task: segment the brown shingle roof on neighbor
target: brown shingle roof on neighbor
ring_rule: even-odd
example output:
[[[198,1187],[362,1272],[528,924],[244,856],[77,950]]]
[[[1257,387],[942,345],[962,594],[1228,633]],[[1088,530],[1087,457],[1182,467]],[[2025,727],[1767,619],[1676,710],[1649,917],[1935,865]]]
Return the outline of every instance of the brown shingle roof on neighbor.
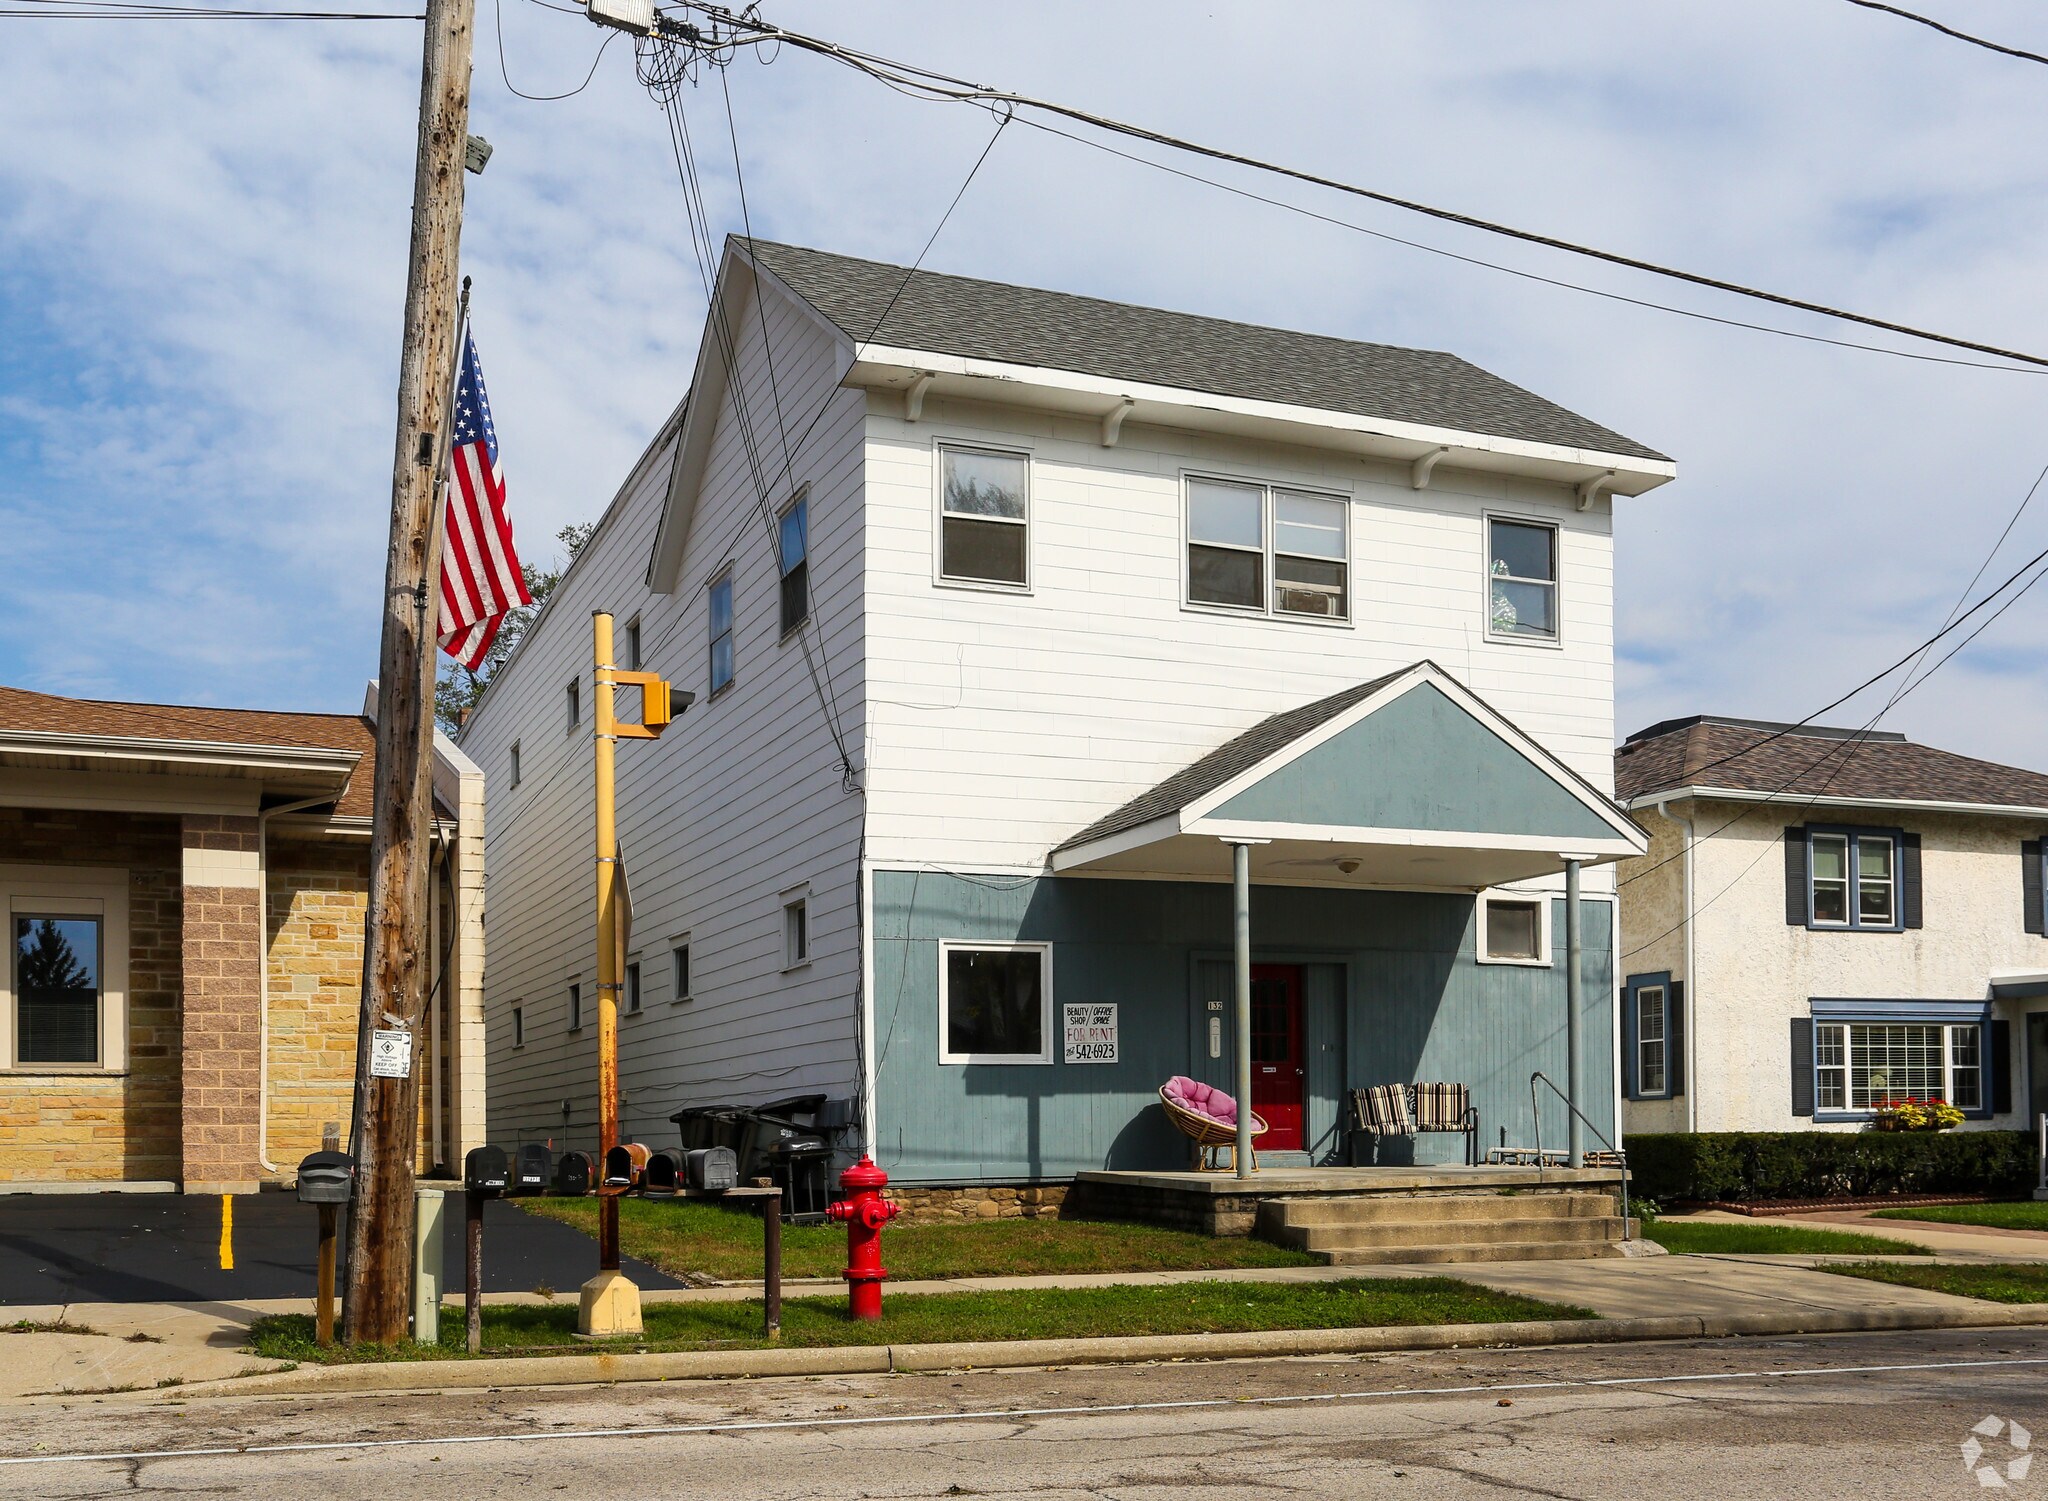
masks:
[[[1778,792],[1825,802],[1832,799],[1909,802],[1939,802],[2048,809],[2048,775],[1959,755],[1910,742],[1900,735],[1805,726],[1796,728],[1765,722],[1698,716],[1661,723],[1635,735],[1615,752],[1616,795],[1622,802],[1693,786],[1757,793]]]
[[[374,781],[374,736],[369,722],[360,715],[295,713],[78,699],[0,686],[0,729],[69,735],[290,748],[344,750],[360,755],[335,811],[342,816],[370,816]]]

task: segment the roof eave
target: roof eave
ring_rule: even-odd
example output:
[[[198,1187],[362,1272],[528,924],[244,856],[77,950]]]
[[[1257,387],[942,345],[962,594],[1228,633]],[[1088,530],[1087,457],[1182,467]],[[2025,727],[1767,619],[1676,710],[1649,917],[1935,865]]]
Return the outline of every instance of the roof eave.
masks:
[[[1675,462],[1286,403],[1253,399],[1040,366],[1018,364],[894,346],[865,345],[841,383],[873,391],[901,389],[928,375],[932,394],[1029,405],[1100,419],[1121,413],[1119,421],[1186,428],[1201,428],[1339,447],[1402,464],[1428,463],[1418,474],[1425,484],[1436,459],[1449,466],[1515,472],[1613,494],[1637,496],[1677,478]]]
[[[262,772],[331,773],[344,780],[362,758],[363,751],[334,748],[275,746],[249,743],[179,740],[150,737],[106,736],[23,730],[0,730],[0,752],[113,760],[142,760],[212,769]]]
[[[1694,800],[1721,801],[1758,804],[1783,803],[1795,811],[1813,807],[1888,809],[1979,816],[2048,819],[2048,806],[1898,798],[1867,798],[1804,793],[1794,789],[1763,791],[1695,785],[1638,793],[1622,801],[1627,809],[1652,808],[1661,803]]]

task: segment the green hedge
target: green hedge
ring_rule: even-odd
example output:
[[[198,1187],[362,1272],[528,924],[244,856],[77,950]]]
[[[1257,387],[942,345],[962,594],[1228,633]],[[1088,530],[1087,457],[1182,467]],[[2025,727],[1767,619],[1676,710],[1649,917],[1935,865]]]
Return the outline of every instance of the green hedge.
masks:
[[[1792,1132],[1665,1133],[1630,1135],[1625,1142],[1635,1194],[1658,1202],[1799,1199],[1908,1193],[2013,1193],[2032,1185],[2037,1170],[2030,1134],[2014,1131],[1889,1132],[1808,1130]]]

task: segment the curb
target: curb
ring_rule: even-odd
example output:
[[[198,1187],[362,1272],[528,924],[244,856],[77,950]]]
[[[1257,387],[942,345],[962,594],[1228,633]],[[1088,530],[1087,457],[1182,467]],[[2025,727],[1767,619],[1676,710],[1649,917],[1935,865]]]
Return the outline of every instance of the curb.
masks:
[[[318,1366],[185,1385],[176,1390],[177,1399],[322,1393],[382,1393],[789,1376],[860,1375],[949,1370],[1364,1354],[1493,1346],[1540,1346],[1756,1336],[2048,1325],[2048,1305],[1986,1305],[1980,1308],[1871,1310],[1510,1322],[1506,1323],[933,1344],[580,1355]],[[127,1394],[145,1402],[163,1400],[165,1392]]]

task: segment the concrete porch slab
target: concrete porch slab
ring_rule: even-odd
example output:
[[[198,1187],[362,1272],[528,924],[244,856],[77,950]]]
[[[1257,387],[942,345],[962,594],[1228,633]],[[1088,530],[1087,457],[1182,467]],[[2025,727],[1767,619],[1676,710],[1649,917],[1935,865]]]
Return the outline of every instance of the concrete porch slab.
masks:
[[[1267,1168],[1241,1179],[1229,1171],[1174,1170],[1170,1171],[1098,1170],[1077,1173],[1075,1182],[1211,1196],[1264,1198],[1297,1195],[1532,1189],[1611,1189],[1619,1187],[1624,1174],[1617,1168],[1586,1168],[1582,1169],[1452,1165],[1440,1167]]]

